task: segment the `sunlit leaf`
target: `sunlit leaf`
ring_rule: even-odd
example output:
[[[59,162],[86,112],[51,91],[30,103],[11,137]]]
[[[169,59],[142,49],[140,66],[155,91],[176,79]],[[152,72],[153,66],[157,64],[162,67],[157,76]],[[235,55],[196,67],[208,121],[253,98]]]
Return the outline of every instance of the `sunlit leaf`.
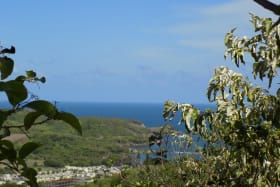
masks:
[[[32,78],[36,77],[36,72],[35,72],[32,70],[28,71],[26,71],[26,74],[28,78]]]

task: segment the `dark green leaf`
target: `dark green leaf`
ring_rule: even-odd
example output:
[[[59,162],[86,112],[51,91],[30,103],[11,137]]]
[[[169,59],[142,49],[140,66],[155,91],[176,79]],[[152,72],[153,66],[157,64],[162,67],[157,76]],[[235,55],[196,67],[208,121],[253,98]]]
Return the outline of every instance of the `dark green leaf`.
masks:
[[[14,64],[13,60],[5,56],[6,57],[0,57],[0,66],[1,76],[1,80],[5,79],[6,78],[12,73]]]
[[[9,128],[2,128],[2,132],[4,132],[0,135],[0,139],[10,136],[11,132],[10,132]]]
[[[39,80],[40,81],[43,83],[47,82],[46,81],[46,78],[45,77],[41,77]]]
[[[82,134],[82,130],[79,120],[73,115],[69,113],[63,112],[59,112],[55,117],[55,119],[64,121],[65,122],[72,126],[81,136]]]
[[[27,142],[29,143],[25,143],[21,148],[19,151],[19,158],[22,159],[23,159],[39,147],[40,145],[36,143],[32,142]]]
[[[22,82],[17,81],[13,80],[6,82],[0,82],[0,91],[5,91],[7,96],[10,103],[14,106],[18,104],[27,98],[27,96],[28,96],[26,87],[24,86]]]
[[[8,148],[9,149],[14,149],[14,147],[13,143],[8,140],[0,140],[0,147],[4,146]]]
[[[24,119],[24,126],[26,130],[30,129],[30,127],[34,124],[35,120],[42,114],[39,112],[31,112],[27,114]]]
[[[13,143],[7,140],[1,140],[0,143],[0,151],[5,158],[6,159],[10,161],[10,162],[14,162],[16,160],[16,156],[17,154],[14,148],[14,147]]]
[[[238,28],[236,27],[232,29],[231,29],[230,33],[236,32],[234,31]]]
[[[14,80],[18,81],[23,82],[26,80],[26,77],[24,76],[19,76]]]
[[[0,54],[9,53],[10,54],[14,54],[16,51],[14,46],[11,46],[10,50],[9,48],[6,48],[0,51]]]
[[[7,111],[0,110],[0,128],[1,128],[3,123],[6,121],[9,114]]]
[[[47,116],[47,117],[54,118],[54,117],[57,113],[57,110],[55,106],[49,102],[47,101],[41,100],[38,100],[31,102],[25,105],[24,107],[30,108],[38,112],[39,113],[40,113]]]
[[[29,180],[27,181],[26,181],[29,186],[34,187],[38,187],[39,185],[38,186],[36,178],[37,172],[35,169],[31,168],[24,168],[22,173],[20,174],[23,176],[27,178]]]

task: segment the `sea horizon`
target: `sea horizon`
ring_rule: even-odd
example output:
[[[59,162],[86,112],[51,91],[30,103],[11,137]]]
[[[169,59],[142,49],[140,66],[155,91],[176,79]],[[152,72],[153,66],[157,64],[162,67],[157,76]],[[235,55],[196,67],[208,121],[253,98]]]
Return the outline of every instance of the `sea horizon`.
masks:
[[[90,102],[82,101],[56,101],[51,103],[55,104],[60,111],[69,112],[79,117],[99,117],[118,118],[125,119],[134,120],[138,121],[142,123],[147,127],[158,127],[162,126],[166,124],[172,124],[175,129],[182,130],[183,126],[177,124],[180,120],[180,114],[177,114],[173,121],[165,121],[162,115],[164,107],[164,102],[160,103],[160,102],[103,102],[98,102],[88,101]],[[205,108],[213,108],[214,105],[210,103],[194,104],[193,105],[201,110],[205,110]],[[0,104],[0,108],[7,107],[7,108],[11,107],[8,102],[3,102],[3,100]]]

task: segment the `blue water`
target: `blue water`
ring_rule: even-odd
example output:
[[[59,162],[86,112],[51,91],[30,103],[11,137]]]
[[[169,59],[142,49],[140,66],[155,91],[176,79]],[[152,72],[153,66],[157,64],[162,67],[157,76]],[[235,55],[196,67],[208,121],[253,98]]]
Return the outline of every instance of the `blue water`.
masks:
[[[81,102],[58,102],[57,107],[61,110],[66,112],[70,112],[74,114],[79,117],[89,116],[104,117],[113,117],[120,118],[137,120],[142,122],[147,127],[157,127],[162,126],[168,123],[170,123],[174,125],[177,130],[177,128],[181,129],[182,127],[177,124],[180,118],[180,114],[178,114],[176,118],[171,122],[168,122],[163,119],[162,114],[164,107],[164,103],[103,103]],[[208,104],[197,104],[196,107],[202,110],[209,108],[213,108],[213,106]]]
[[[180,130],[184,129],[183,126],[178,125],[179,120],[180,118],[180,114],[178,114],[173,121],[165,121],[162,116],[162,114],[164,107],[164,103],[109,103],[87,102],[57,102],[56,104],[57,108],[61,111],[69,112],[79,117],[93,116],[98,117],[108,117],[128,119],[136,120],[141,122],[147,127],[157,127],[162,126],[166,124],[172,124],[176,129]],[[213,108],[213,105],[207,104],[194,104],[198,109],[204,110],[207,108]],[[10,108],[10,105],[6,102],[0,102],[0,108]]]

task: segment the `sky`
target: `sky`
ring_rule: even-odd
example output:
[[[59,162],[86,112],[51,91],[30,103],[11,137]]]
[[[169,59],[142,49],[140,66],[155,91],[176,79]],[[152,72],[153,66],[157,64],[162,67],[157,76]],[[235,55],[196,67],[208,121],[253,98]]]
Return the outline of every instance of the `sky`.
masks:
[[[2,46],[7,47],[12,45],[16,47],[16,54],[11,56],[15,61],[15,75],[24,74],[26,70],[35,70],[39,76],[45,76],[48,81],[44,84],[38,84],[28,85],[29,91],[43,99],[54,101],[112,102],[163,102],[168,100],[191,103],[207,103],[206,91],[208,83],[216,67],[223,65],[244,73],[252,72],[250,64],[237,69],[230,60],[225,61],[223,56],[225,48],[223,43],[225,33],[237,26],[237,34],[241,36],[251,34],[252,28],[249,11],[263,17],[267,16],[275,18],[273,14],[265,10],[251,0],[200,0],[196,1],[166,0],[143,0],[139,1],[127,0],[50,0],[46,1],[30,0],[1,1],[1,21],[0,40]]]

